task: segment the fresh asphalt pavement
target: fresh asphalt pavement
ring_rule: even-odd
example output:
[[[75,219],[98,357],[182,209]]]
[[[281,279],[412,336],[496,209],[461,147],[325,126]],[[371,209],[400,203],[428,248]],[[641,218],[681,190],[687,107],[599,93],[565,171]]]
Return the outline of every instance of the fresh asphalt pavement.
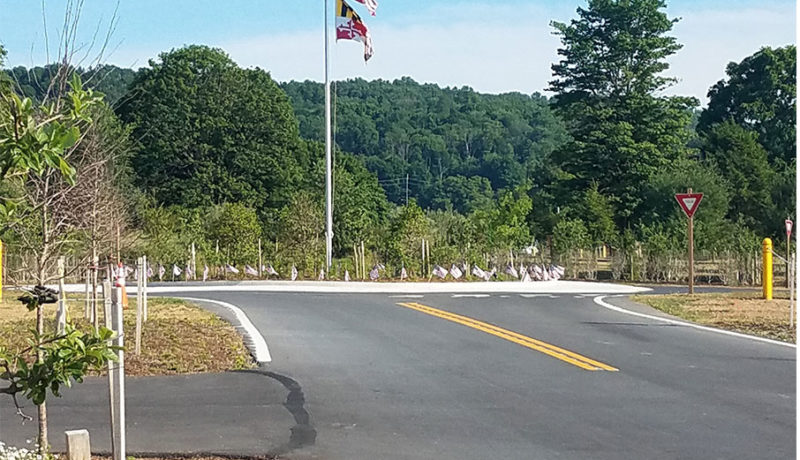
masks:
[[[562,294],[523,295],[494,293],[483,296],[439,294],[416,295],[247,292],[202,292],[188,295],[228,302],[241,307],[267,340],[273,361],[261,372],[182,377],[186,386],[167,377],[149,396],[127,401],[129,414],[138,413],[135,427],[129,424],[129,450],[143,452],[274,452],[293,459],[479,459],[490,458],[553,459],[693,458],[700,459],[795,458],[795,349],[630,316],[600,307],[590,295]],[[549,343],[619,370],[586,370],[546,352]],[[0,438],[21,436],[11,424],[12,411],[0,408]],[[63,406],[80,406],[85,389],[76,389],[65,396]],[[504,327],[504,338],[484,332]],[[543,347],[519,345],[532,342],[536,338]],[[621,305],[624,298],[606,298]],[[91,392],[101,393],[100,381]]]

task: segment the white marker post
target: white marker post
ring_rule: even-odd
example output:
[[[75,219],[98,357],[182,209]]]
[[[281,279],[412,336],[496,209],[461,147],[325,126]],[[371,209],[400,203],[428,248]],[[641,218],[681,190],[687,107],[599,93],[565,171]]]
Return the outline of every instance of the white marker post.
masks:
[[[791,288],[791,284],[789,280],[789,276],[791,260],[790,243],[791,236],[793,224],[793,222],[789,217],[785,220],[786,240],[786,250],[787,258],[786,256],[787,270],[787,288]]]
[[[113,435],[115,439],[113,444],[114,448],[113,456],[114,460],[126,460],[126,429],[125,396],[124,355],[124,342],[122,298],[123,294],[122,288],[118,283],[111,289],[112,297],[111,314],[112,324],[114,328],[115,336],[114,345],[121,347],[117,351],[118,361],[113,367],[113,380],[116,386],[111,391],[115,393],[116,405],[115,409],[116,416],[115,431]]]

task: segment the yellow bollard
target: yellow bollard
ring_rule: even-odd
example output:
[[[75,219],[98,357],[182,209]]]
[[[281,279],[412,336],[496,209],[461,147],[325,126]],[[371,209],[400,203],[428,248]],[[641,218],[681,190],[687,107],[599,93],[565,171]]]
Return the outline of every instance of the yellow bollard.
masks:
[[[772,251],[773,245],[770,238],[764,238],[762,245],[762,276],[763,298],[767,300],[773,300],[773,262]]]

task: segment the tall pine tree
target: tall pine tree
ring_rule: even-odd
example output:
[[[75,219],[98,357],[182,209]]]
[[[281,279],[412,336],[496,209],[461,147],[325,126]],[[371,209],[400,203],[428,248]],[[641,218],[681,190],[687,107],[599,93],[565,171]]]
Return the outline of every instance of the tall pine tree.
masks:
[[[568,23],[551,22],[563,45],[558,51],[562,59],[551,67],[556,78],[550,82],[550,90],[556,94],[552,104],[566,124],[573,139],[554,152],[554,160],[561,170],[561,189],[570,191],[571,195],[561,198],[568,201],[579,200],[592,183],[597,183],[599,192],[608,197],[618,212],[618,224],[623,227],[636,222],[642,188],[653,173],[687,155],[686,143],[690,136],[690,108],[698,104],[691,98],[661,96],[660,92],[675,82],[661,75],[668,67],[665,59],[682,48],[675,38],[667,35],[677,20],[667,17],[663,0],[589,0],[587,8],[578,8],[578,18]]]

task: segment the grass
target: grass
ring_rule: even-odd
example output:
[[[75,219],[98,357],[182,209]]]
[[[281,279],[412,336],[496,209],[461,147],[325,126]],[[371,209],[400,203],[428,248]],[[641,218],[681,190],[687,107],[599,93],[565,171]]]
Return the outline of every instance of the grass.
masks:
[[[133,353],[135,328],[136,303],[134,295],[130,300],[128,309],[123,313],[126,351],[125,360],[126,375],[141,376],[215,372],[251,368],[252,360],[240,336],[230,324],[211,313],[180,299],[153,297],[148,298],[148,320],[142,327],[142,353],[138,357]],[[31,335],[28,331],[35,328],[35,312],[30,312],[16,300],[17,293],[6,291],[0,304],[0,345],[13,351],[28,347],[27,340]],[[91,325],[83,316],[84,302],[79,294],[68,298],[68,306],[73,323],[80,329],[88,329]],[[53,328],[56,305],[47,305],[45,309],[46,327]],[[99,317],[103,325],[102,311]]]
[[[728,293],[681,294],[659,295],[643,295],[633,296],[634,301],[645,304],[671,315],[696,323],[792,343],[796,343],[796,329],[790,326],[790,303],[787,291],[776,291],[773,300],[762,300],[761,291],[741,290]]]

